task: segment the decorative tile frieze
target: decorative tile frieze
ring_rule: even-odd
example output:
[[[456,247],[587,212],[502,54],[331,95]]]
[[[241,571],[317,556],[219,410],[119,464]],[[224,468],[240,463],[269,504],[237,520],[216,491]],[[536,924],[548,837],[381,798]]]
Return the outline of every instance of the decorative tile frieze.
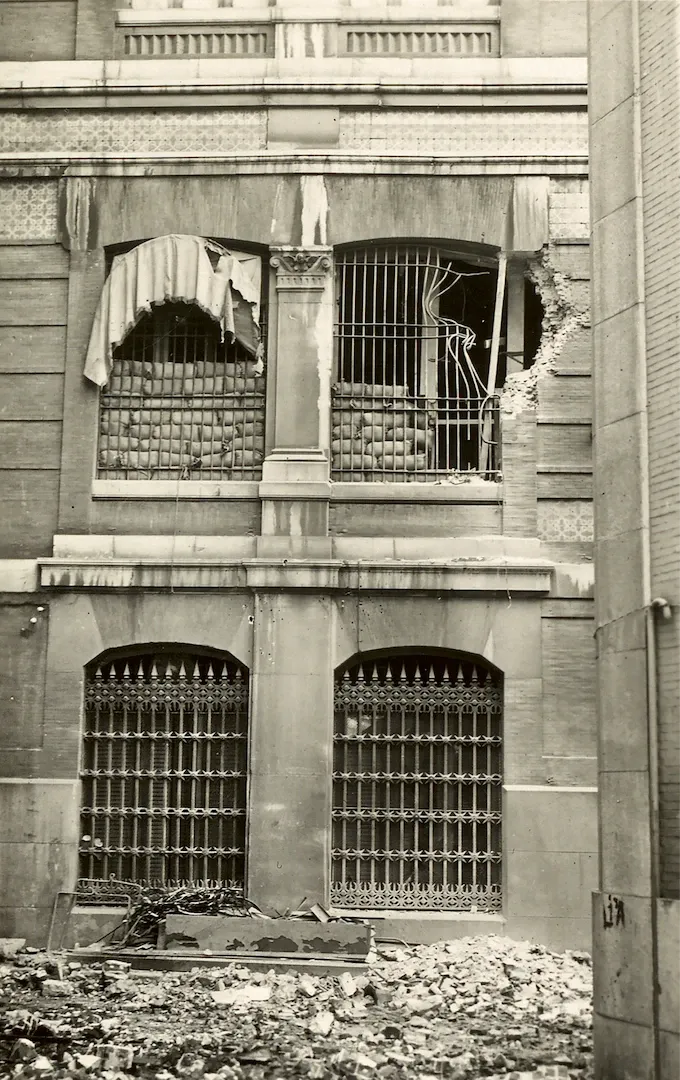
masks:
[[[495,110],[489,112],[473,110],[421,110],[410,112],[400,109],[371,110],[353,109],[342,112],[340,118],[339,149],[345,150],[395,154],[412,153],[455,154],[478,157],[551,157],[586,156],[588,151],[587,113],[573,110]]]
[[[593,503],[587,500],[540,500],[538,504],[538,535],[541,540],[552,542],[593,542]]]
[[[0,112],[0,153],[73,154],[137,154],[170,152],[225,153],[262,150],[266,142],[266,114],[264,110],[252,109],[151,110],[147,109],[114,110],[57,110],[10,112]]]
[[[57,237],[57,181],[48,179],[27,179],[23,180],[0,180],[0,241],[31,240],[55,241]]]

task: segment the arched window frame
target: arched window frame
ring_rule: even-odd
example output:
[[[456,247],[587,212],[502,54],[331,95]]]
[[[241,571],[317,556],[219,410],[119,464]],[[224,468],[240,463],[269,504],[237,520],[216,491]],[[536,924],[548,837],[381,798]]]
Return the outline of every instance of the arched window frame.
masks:
[[[359,654],[340,666],[335,673],[331,878],[331,902],[336,910],[408,910],[495,913],[502,907],[502,673],[478,657],[439,650],[423,650],[415,648]]]
[[[249,674],[247,667],[225,652],[175,644],[160,644],[108,651],[86,666],[83,744],[80,773],[82,790],[78,896],[83,902],[117,902],[141,887],[192,884],[224,884],[241,891],[245,888],[248,762]]]
[[[157,282],[164,277],[164,268],[156,268],[155,282],[149,291],[152,298],[134,311],[137,295],[146,295],[138,286],[133,296],[118,302],[116,312],[120,324],[122,308],[128,330],[123,339],[115,338],[107,348],[100,321],[99,347],[93,350],[100,310],[95,316],[86,365],[86,376],[101,385],[95,476],[96,487],[120,481],[161,481],[182,483],[214,481],[259,481],[265,449],[266,378],[264,368],[266,341],[266,275],[262,275],[262,253],[242,250],[241,245],[195,237],[163,237],[108,249],[109,273],[116,260],[155,242],[191,240],[203,259],[202,278],[195,290],[198,299],[192,301],[195,267],[182,279],[182,251],[171,251],[165,277],[177,276],[178,284],[164,289]],[[221,267],[229,255],[239,272],[226,289]],[[247,269],[256,264],[258,303],[254,304]],[[248,300],[244,300],[236,287],[248,287]],[[110,373],[103,373],[103,364],[110,364]],[[252,323],[251,308],[258,323]]]
[[[471,246],[412,240],[393,240],[343,246],[334,252],[336,276],[335,366],[332,393],[331,477],[338,481],[401,481],[440,482],[449,478],[501,480],[500,446],[497,391],[505,375],[506,256],[490,249],[474,251]],[[475,276],[485,280],[485,318],[465,319],[465,300]],[[467,290],[461,302],[454,294],[462,288]]]

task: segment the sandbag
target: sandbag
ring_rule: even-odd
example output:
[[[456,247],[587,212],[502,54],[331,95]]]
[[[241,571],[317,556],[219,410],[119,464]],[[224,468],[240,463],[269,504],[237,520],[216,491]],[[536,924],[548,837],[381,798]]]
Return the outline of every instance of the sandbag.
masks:
[[[264,455],[261,451],[255,450],[235,450],[233,457],[234,465],[239,466],[253,466],[261,463]]]

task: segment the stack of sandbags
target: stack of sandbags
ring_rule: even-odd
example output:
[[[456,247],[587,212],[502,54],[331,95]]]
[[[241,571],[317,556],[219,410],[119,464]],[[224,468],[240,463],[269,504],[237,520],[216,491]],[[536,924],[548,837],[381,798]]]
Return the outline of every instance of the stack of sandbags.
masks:
[[[339,383],[333,388],[334,396],[332,443],[332,468],[341,471],[349,479],[371,479],[362,475],[348,475],[348,469],[374,474],[374,478],[382,478],[391,472],[397,479],[400,473],[422,471],[427,468],[427,451],[432,447],[433,435],[427,414],[421,412],[412,400],[408,400],[406,388],[377,386],[369,384]]]
[[[111,398],[105,401],[100,424],[99,465],[109,477],[112,470],[124,470],[123,476],[136,472],[161,478],[177,476],[177,471],[188,471],[195,479],[204,469],[211,476],[216,471],[243,470],[257,467],[264,457],[264,378],[255,374],[256,361],[240,361],[228,364],[212,361],[148,363],[140,361],[117,362],[108,388]],[[117,407],[116,397],[130,394],[130,408]]]

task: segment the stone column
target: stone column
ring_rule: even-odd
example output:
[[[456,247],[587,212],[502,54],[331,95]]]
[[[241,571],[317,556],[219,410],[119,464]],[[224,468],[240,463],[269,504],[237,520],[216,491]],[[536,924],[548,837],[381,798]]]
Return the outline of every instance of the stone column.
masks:
[[[331,654],[331,602],[328,596],[312,595],[300,589],[287,593],[261,593],[256,596],[252,685],[249,817],[247,894],[259,905],[282,913],[302,903],[329,902],[333,677]]]
[[[260,495],[262,499],[262,537],[324,537],[328,534],[330,399],[333,351],[333,310],[331,249],[324,247],[301,248],[282,246],[275,249],[270,263],[276,272],[276,336],[272,352],[275,358],[274,423],[274,448],[264,462]]]

